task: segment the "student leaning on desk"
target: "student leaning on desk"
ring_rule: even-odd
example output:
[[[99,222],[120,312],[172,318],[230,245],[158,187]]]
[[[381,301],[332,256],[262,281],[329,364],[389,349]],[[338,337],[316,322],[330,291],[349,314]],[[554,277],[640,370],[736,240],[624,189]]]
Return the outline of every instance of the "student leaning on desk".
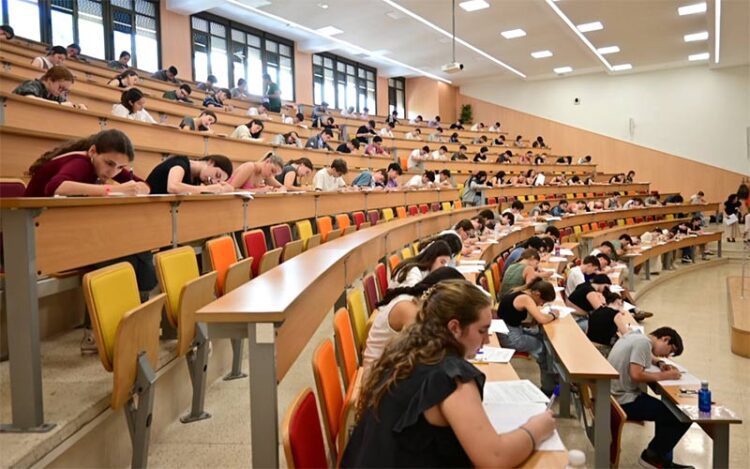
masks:
[[[388,467],[405,466],[420,467],[517,466],[529,457],[539,443],[551,435],[556,426],[551,412],[547,411],[533,417],[518,429],[504,434],[496,434],[482,404],[482,391],[486,376],[468,362],[489,340],[489,330],[492,318],[490,297],[466,280],[450,280],[438,284],[426,292],[415,323],[390,342],[364,382],[357,410],[357,422],[342,459],[341,467]]]

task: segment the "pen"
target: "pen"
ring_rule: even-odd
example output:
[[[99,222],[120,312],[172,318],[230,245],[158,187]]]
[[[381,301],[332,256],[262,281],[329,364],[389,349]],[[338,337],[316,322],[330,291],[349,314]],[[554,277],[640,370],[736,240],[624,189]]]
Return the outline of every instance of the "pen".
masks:
[[[547,410],[550,410],[555,401],[557,396],[559,395],[560,390],[560,386],[561,385],[557,384],[554,389],[551,397],[547,406]]]

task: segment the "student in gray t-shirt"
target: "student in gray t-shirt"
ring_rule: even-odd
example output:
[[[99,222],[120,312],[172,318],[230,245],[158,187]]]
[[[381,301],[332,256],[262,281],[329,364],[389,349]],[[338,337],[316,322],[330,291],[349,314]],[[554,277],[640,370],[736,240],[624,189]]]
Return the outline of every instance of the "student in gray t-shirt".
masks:
[[[663,380],[679,379],[680,372],[657,358],[680,355],[683,350],[682,339],[674,329],[667,327],[660,327],[647,336],[636,332],[631,332],[621,337],[614,345],[608,357],[608,362],[619,372],[619,379],[612,380],[611,387],[612,394],[624,410],[629,420],[655,421],[655,433],[647,448],[641,453],[640,462],[645,467],[671,467],[676,468],[689,467],[672,462],[672,453],[673,449],[690,426],[690,423],[681,423],[663,402],[647,393],[646,384]],[[657,365],[660,371],[645,371],[652,365]]]

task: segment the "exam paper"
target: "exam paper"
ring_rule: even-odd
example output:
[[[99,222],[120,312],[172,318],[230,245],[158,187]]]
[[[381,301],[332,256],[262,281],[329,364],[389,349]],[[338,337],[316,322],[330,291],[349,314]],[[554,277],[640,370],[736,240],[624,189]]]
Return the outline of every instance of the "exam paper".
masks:
[[[567,317],[570,314],[576,309],[561,305],[547,305],[540,310],[547,315],[552,309],[557,312],[560,319]]]
[[[550,262],[565,262],[568,260],[564,257],[552,256],[547,260]]]
[[[693,375],[689,373],[683,373],[680,379],[674,380],[669,380],[659,381],[659,384],[663,386],[675,386],[696,385],[700,385],[701,383],[699,379]]]
[[[508,334],[509,330],[504,320],[500,319],[493,319],[490,326],[489,333],[493,333]]]
[[[613,293],[619,293],[625,290],[624,289],[622,286],[613,284],[609,286],[609,290]]]
[[[484,387],[484,403],[502,404],[517,403],[540,403],[545,404],[549,402],[549,398],[536,386],[530,380],[514,380],[512,381],[495,381],[486,383]]]
[[[485,401],[484,406],[493,428],[499,433],[506,433],[515,430],[528,421],[530,417],[540,414],[546,410],[546,404],[542,403],[489,403]],[[538,442],[538,451],[565,451],[566,449],[556,429],[551,436],[542,442]]]
[[[634,310],[636,309],[635,305],[632,304],[626,301],[623,301],[623,309],[625,309],[627,311]]]
[[[507,349],[500,347],[484,346],[472,361],[486,363],[508,363],[511,359],[515,351],[514,349]]]
[[[479,273],[483,271],[483,266],[475,265],[460,265],[455,268],[462,274],[475,273]]]
[[[561,248],[560,251],[560,255],[563,256],[572,256],[574,255],[573,251],[569,249]]]

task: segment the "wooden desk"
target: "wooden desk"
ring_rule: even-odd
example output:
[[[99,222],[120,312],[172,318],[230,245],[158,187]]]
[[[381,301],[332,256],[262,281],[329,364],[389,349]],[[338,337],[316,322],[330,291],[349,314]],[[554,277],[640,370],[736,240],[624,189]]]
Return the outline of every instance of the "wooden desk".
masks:
[[[488,197],[513,197],[535,195],[556,196],[562,194],[574,194],[592,192],[606,192],[610,193],[617,192],[648,192],[649,188],[649,183],[634,183],[630,184],[600,184],[584,185],[562,186],[506,186],[490,188],[482,190],[482,200],[486,201]]]
[[[582,256],[588,255],[593,249],[604,241],[618,239],[621,235],[626,234],[630,236],[639,236],[656,228],[669,229],[681,223],[690,221],[690,218],[677,218],[670,220],[660,220],[635,224],[631,225],[617,226],[610,228],[581,234],[580,239],[582,247]]]
[[[559,220],[553,221],[552,224],[559,228],[578,226],[588,223],[598,223],[603,221],[607,222],[619,219],[635,218],[651,216],[659,216],[676,215],[682,213],[688,213],[714,211],[718,209],[718,203],[713,203],[709,204],[681,204],[631,209],[607,210],[595,212],[589,212],[566,216]]]

